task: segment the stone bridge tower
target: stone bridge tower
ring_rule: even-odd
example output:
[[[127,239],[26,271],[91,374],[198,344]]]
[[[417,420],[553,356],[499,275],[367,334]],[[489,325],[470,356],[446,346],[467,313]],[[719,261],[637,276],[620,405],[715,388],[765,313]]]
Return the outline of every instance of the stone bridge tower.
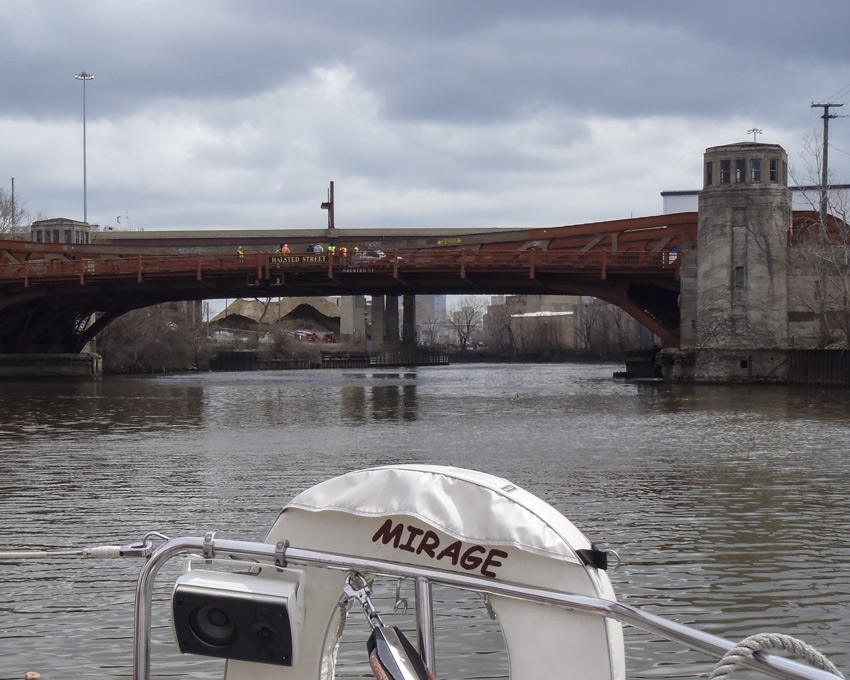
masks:
[[[788,273],[787,246],[792,217],[791,196],[787,180],[787,154],[780,145],[744,142],[708,148],[704,156],[704,186],[699,195],[696,295],[695,356],[694,376],[698,381],[781,380],[788,344]]]

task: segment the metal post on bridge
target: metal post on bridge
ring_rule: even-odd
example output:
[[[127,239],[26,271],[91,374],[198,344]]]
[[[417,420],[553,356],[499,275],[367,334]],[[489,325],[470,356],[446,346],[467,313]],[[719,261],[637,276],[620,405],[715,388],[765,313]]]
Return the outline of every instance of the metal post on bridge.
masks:
[[[328,211],[328,231],[330,236],[335,228],[334,221],[334,182],[330,180],[330,184],[328,194],[328,200],[321,203],[321,209]]]

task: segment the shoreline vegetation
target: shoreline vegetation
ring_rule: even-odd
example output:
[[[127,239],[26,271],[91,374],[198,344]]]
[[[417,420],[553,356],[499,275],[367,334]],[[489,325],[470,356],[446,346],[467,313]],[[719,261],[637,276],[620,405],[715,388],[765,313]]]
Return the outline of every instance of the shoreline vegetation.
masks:
[[[136,374],[156,374],[176,372],[218,370],[257,370],[344,367],[344,358],[356,356],[376,366],[487,363],[624,363],[627,348],[603,345],[584,352],[565,348],[554,341],[538,343],[533,352],[479,342],[465,342],[454,346],[450,343],[431,343],[409,348],[394,346],[371,350],[369,342],[348,342],[337,337],[338,328],[316,326],[309,334],[297,329],[305,320],[293,321],[292,326],[276,325],[258,331],[259,325],[237,332],[217,333],[211,332],[211,324],[203,323],[179,302],[132,311],[110,323],[97,338],[89,350],[102,356],[103,375]],[[395,361],[390,355],[400,355]]]

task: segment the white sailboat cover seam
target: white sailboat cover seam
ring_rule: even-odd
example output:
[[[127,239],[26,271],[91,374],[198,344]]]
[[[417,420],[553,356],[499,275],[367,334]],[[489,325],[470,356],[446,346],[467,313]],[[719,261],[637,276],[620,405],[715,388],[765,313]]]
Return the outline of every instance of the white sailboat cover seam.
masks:
[[[299,494],[283,510],[293,508],[312,512],[335,511],[363,517],[378,517],[396,515],[411,516],[459,540],[503,546],[510,546],[542,556],[575,563],[581,563],[574,550],[591,547],[589,542],[570,521],[549,504],[508,481],[488,474],[447,466],[421,465],[388,465],[352,472],[323,482]],[[455,484],[466,485],[450,494],[448,489]]]

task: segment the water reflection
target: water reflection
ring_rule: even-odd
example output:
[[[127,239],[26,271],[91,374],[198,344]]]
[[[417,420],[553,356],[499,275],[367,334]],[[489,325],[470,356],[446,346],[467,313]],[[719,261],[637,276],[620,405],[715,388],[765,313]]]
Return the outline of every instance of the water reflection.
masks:
[[[842,667],[850,656],[850,535],[845,513],[850,493],[850,394],[840,391],[762,387],[636,385],[611,380],[612,366],[474,366],[370,371],[328,370],[0,384],[0,544],[4,550],[35,546],[68,547],[135,540],[149,530],[198,536],[213,528],[221,535],[261,541],[283,504],[300,491],[332,475],[380,463],[419,462],[459,465],[503,476],[552,503],[596,543],[617,548],[626,564],[611,577],[622,600],[734,639],[767,629],[803,637]],[[34,668],[47,677],[129,677],[133,584],[140,565],[123,561],[0,566],[2,670],[10,678]],[[650,654],[652,636],[628,630],[629,673],[633,677],[663,674],[681,678],[707,672],[704,657],[667,646],[661,657]],[[218,661],[201,667],[174,653],[166,608],[170,583],[159,583],[154,649],[157,677],[217,677],[222,671]],[[464,621],[449,650],[458,666],[470,640],[490,639]],[[478,676],[499,676],[501,666],[486,663]]]
[[[160,424],[165,427],[200,424],[200,407],[203,397],[203,389],[197,385],[176,386],[165,393],[150,391],[150,381],[126,379],[112,380],[3,382],[0,386],[0,431],[1,435],[50,436],[80,432],[90,435],[141,430]]]
[[[345,384],[342,388],[342,399],[340,416],[347,424],[363,424],[369,421],[412,421],[417,419],[417,407],[415,373],[393,373],[381,372],[372,374],[359,373],[345,375],[346,380],[356,384]]]

